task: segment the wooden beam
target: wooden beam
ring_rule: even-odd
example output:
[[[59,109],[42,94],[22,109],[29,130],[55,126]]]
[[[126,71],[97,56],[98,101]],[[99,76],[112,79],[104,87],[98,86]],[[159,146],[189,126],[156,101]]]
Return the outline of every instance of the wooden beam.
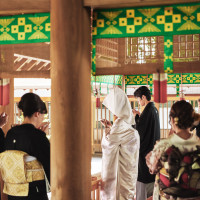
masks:
[[[8,45],[0,45],[0,72],[6,72],[13,71],[14,63],[14,51],[13,47],[8,48]]]
[[[36,0],[32,1],[28,0],[12,0],[4,1],[6,0],[1,0],[0,3],[0,15],[9,15],[20,14],[31,13],[35,13],[50,12],[50,0]]]
[[[160,72],[164,72],[164,69],[163,64],[159,64],[155,63],[156,64],[138,64],[124,65],[121,67],[105,68],[97,68],[96,71],[96,75],[119,75],[117,74],[124,75],[143,74],[150,74],[154,73],[158,71]]]
[[[193,62],[183,62],[185,63],[178,62],[174,62],[174,73],[200,73],[200,61],[197,61]]]
[[[26,44],[21,44],[7,45],[8,47],[6,48],[11,48],[13,46],[15,55],[16,54],[20,54],[21,55],[28,56],[41,59],[50,60],[50,44],[48,43],[28,43]]]
[[[3,78],[50,78],[50,71],[16,71],[12,72],[0,72],[0,77]]]
[[[154,64],[136,64],[122,65],[122,67],[114,67],[110,68],[106,67],[100,67],[96,68],[96,75],[116,75],[118,74],[123,75],[150,74],[154,73],[158,71],[162,73],[164,72],[164,68],[163,64],[160,64],[156,63]],[[200,61],[196,61],[194,62],[174,62],[174,73],[200,73]]]
[[[118,8],[129,7],[146,6],[151,6],[166,5],[175,4],[184,3],[199,2],[199,0],[170,0],[166,1],[158,0],[84,0],[84,6],[87,6],[95,8]]]
[[[28,62],[26,62],[22,69],[24,71],[28,71],[29,67],[30,69],[32,65],[33,66],[36,62],[35,60],[31,60],[28,64]]]
[[[40,62],[35,65],[34,66],[32,69],[32,70],[36,71],[40,70],[38,69],[40,68],[46,63],[42,62]]]
[[[14,65],[14,68],[13,69],[17,71],[20,71],[21,69],[22,64],[23,64],[28,60],[24,58],[23,57],[20,61],[16,61]]]
[[[9,129],[10,129],[12,124],[14,124],[14,80],[12,77],[10,80],[9,100],[9,104],[5,106],[0,106],[0,113],[5,112],[6,112],[9,117],[8,123],[3,127],[3,130],[5,134],[6,134]],[[1,198],[4,199],[6,198]]]

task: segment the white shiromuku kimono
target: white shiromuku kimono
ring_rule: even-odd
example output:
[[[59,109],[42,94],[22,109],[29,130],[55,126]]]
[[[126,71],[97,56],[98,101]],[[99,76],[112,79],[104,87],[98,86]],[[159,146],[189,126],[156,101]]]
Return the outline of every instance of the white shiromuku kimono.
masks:
[[[101,200],[133,200],[135,195],[135,191],[138,172],[138,162],[140,142],[138,132],[130,126],[135,123],[130,103],[126,95],[122,90],[117,87],[115,87],[105,99],[103,103],[112,113],[118,117],[118,118],[114,123],[111,129],[106,128],[102,139],[102,174],[103,188],[101,192]]]

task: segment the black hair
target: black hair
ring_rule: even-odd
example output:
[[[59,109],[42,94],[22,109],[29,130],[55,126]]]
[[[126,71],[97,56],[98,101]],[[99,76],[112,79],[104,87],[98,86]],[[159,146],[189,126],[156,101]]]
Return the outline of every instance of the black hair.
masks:
[[[146,96],[146,98],[149,102],[151,99],[151,93],[149,89],[147,88],[149,87],[143,86],[142,86],[137,89],[136,90],[134,93],[135,98],[136,97],[138,97],[142,98],[142,95]]]
[[[169,117],[176,118],[177,123],[176,125],[181,129],[186,129],[192,127],[193,124],[195,119],[195,113],[193,108],[192,105],[184,100],[180,100],[182,101],[178,101],[172,105],[172,107],[170,111]]]
[[[19,101],[18,106],[18,108],[23,111],[24,118],[25,117],[30,117],[36,112],[40,112],[42,114],[46,114],[47,112],[46,106],[45,104],[37,94],[33,93],[27,93],[25,94],[21,97],[20,103]]]

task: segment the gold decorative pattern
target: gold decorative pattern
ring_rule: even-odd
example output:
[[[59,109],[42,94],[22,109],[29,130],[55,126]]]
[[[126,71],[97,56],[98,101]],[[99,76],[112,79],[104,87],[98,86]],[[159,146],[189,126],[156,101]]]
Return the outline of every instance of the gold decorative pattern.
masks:
[[[10,44],[21,43],[42,42],[49,42],[50,40],[50,14],[48,13],[39,13],[37,14],[30,14],[18,15],[10,17],[11,16],[6,16],[0,17],[0,44]]]

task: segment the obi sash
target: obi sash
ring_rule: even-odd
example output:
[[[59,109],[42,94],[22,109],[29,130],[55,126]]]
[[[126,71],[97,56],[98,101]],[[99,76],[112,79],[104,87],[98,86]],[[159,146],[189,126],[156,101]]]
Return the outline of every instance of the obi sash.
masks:
[[[9,150],[0,154],[0,169],[3,181],[4,181],[4,185],[3,192],[6,194],[13,196],[28,196],[29,188],[29,183],[35,181],[43,180],[45,179],[45,175],[44,170],[42,165],[35,157],[31,156],[30,156],[26,153],[22,151],[13,150]]]
[[[162,164],[163,168],[161,168],[158,174],[160,191],[170,196],[189,199],[191,198],[195,198],[200,197],[200,147],[198,146],[197,145],[197,150],[190,152],[185,153],[181,153],[179,149],[175,146],[171,146],[163,153],[160,159]]]

